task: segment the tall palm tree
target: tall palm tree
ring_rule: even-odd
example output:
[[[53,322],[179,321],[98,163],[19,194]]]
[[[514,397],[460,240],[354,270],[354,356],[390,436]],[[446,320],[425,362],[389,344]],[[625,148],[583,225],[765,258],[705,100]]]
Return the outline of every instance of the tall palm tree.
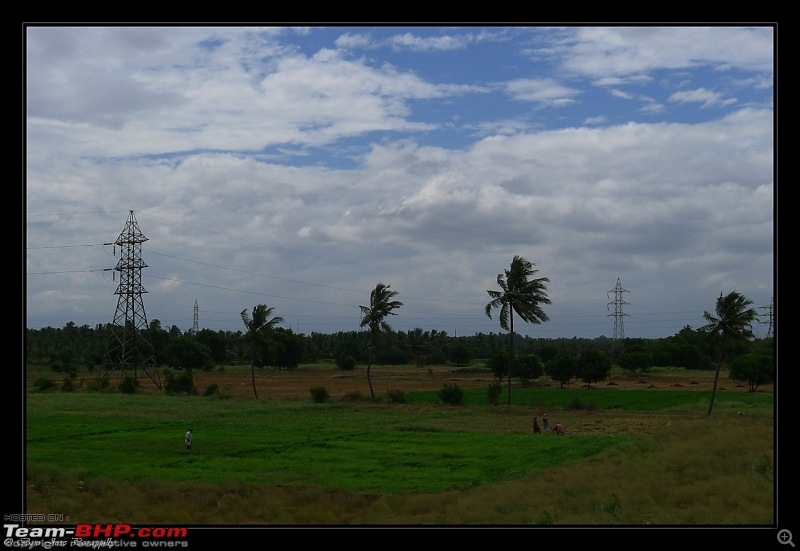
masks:
[[[370,333],[370,342],[367,372],[367,377],[372,401],[375,397],[371,379],[371,369],[377,344],[385,332],[390,332],[391,328],[385,319],[389,315],[396,315],[395,309],[399,308],[404,303],[391,299],[399,293],[390,289],[389,285],[378,283],[370,295],[370,306],[359,306],[363,316],[360,323],[361,327],[368,326]]]
[[[257,391],[255,381],[255,369],[256,363],[269,349],[273,342],[271,333],[275,326],[283,322],[283,318],[279,316],[270,317],[274,309],[263,304],[259,304],[252,309],[252,317],[248,314],[247,309],[242,310],[241,315],[242,320],[246,328],[246,332],[241,336],[246,349],[250,351],[251,363],[251,378],[255,399],[258,399]]]
[[[715,309],[716,317],[705,310],[704,318],[708,323],[699,330],[706,332],[708,341],[717,354],[717,366],[713,386],[711,398],[707,412],[710,416],[713,407],[719,375],[725,354],[727,343],[747,341],[753,337],[752,324],[757,318],[758,314],[755,308],[748,308],[754,303],[735,290],[726,295],[721,294],[717,300]]]
[[[508,360],[508,406],[512,403],[511,395],[512,367],[514,356],[514,312],[525,322],[538,324],[550,320],[546,314],[539,305],[552,303],[547,296],[545,283],[549,282],[549,278],[542,278],[530,279],[537,271],[532,263],[517,254],[510,263],[510,268],[497,276],[497,283],[502,290],[486,290],[492,300],[485,306],[485,313],[491,320],[492,310],[500,308],[499,320],[501,328],[510,332],[510,352]]]

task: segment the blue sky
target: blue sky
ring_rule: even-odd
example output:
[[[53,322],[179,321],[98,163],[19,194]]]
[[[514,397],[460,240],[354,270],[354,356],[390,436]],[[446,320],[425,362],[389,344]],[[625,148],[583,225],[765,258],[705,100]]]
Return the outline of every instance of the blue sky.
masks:
[[[113,246],[132,210],[144,236],[142,280],[146,318],[190,330],[197,301],[199,329],[242,330],[241,312],[263,302],[286,320],[283,326],[306,334],[358,330],[361,306],[379,281],[391,286],[404,304],[389,321],[396,330],[435,329],[453,335],[499,332],[498,321],[483,314],[498,276],[517,254],[531,261],[547,283],[546,324],[514,324],[520,333],[538,337],[612,337],[616,281],[624,288],[624,335],[659,339],[702,324],[721,292],[741,291],[765,317],[774,295],[774,82],[775,26],[537,26],[212,27],[30,26],[26,26],[25,303],[27,327],[104,324],[114,321],[119,280],[111,277],[120,253]],[[753,328],[766,337],[767,322]]]

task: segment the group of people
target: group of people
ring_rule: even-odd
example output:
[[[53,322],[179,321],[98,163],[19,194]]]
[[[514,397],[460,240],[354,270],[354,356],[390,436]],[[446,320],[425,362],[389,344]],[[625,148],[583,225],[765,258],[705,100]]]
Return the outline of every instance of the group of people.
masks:
[[[551,431],[548,418],[546,412],[542,417],[542,425],[540,426],[538,422],[537,417],[533,417],[533,433],[545,433]],[[565,435],[565,429],[561,423],[557,423],[552,430],[552,434],[561,435]]]

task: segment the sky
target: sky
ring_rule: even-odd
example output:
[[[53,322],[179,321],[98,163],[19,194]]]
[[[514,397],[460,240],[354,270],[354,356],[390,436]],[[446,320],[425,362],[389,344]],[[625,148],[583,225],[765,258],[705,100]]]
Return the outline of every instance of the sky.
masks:
[[[663,338],[703,326],[719,295],[737,291],[752,301],[760,316],[753,333],[767,337],[775,298],[775,26],[316,26],[291,28],[268,26],[53,26],[30,24],[25,27],[24,308],[28,329],[112,323],[118,308],[120,247],[113,244],[132,219],[143,236],[141,274],[143,315],[165,328],[243,331],[241,312],[265,303],[285,327],[301,334],[360,331],[361,310],[378,282],[389,285],[403,305],[387,321],[396,331],[434,330],[457,336],[502,332],[496,310],[490,319],[484,311],[498,278],[518,255],[532,262],[551,303],[541,305],[548,319],[539,324],[515,321],[515,332],[537,338]]]

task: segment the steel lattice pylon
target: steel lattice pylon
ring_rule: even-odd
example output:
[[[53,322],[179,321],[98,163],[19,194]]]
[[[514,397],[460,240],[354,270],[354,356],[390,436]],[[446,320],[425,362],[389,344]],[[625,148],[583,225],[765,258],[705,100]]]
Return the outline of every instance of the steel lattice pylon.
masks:
[[[146,292],[141,283],[141,270],[147,266],[141,255],[142,243],[148,240],[140,231],[133,211],[130,211],[126,226],[115,242],[120,248],[120,258],[115,268],[119,275],[119,284],[115,293],[119,296],[113,323],[110,327],[110,339],[104,359],[104,379],[113,374],[123,377],[131,372],[137,381],[146,374],[160,390],[161,386],[153,346],[147,336],[148,324],[142,297]]]
[[[623,314],[623,305],[629,304],[622,299],[622,293],[628,291],[622,288],[619,277],[618,279],[615,288],[611,290],[607,291],[607,295],[613,292],[615,295],[614,301],[607,304],[614,304],[614,313],[609,315],[614,315],[614,331],[612,344],[611,357],[613,359],[621,352],[624,346],[624,332],[623,317],[628,314]]]

